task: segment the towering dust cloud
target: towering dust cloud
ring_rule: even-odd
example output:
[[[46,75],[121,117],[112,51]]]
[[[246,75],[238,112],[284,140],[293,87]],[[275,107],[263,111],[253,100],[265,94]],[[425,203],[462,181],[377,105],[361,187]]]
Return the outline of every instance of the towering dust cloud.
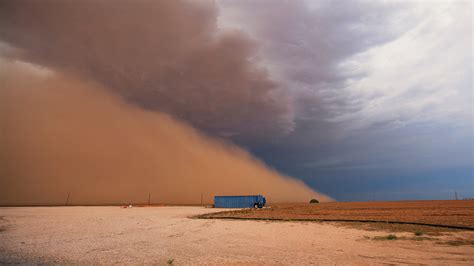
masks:
[[[293,116],[290,102],[281,85],[271,79],[264,68],[259,67],[254,57],[256,44],[239,31],[224,31],[217,26],[217,8],[212,1],[112,1],[0,0],[0,52],[5,58],[0,61],[0,204],[64,204],[69,193],[71,204],[111,204],[147,201],[150,193],[152,202],[171,203],[199,203],[202,195],[207,203],[214,194],[233,194],[264,193],[272,201],[305,201],[314,196],[326,201],[330,199],[313,191],[300,182],[279,175],[238,147],[211,139],[185,123],[189,124],[214,136],[244,136],[255,138],[288,133],[293,129]]]
[[[174,120],[170,116],[156,112],[147,111],[126,102],[94,82],[80,81],[57,73],[40,70],[31,64],[2,62],[3,69],[0,73],[0,121],[1,125],[0,152],[0,205],[33,204],[64,204],[70,192],[69,204],[113,204],[146,202],[150,192],[152,203],[199,203],[202,193],[206,202],[211,202],[213,194],[233,194],[264,193],[272,201],[305,201],[314,196],[324,200],[330,200],[326,196],[318,194],[300,182],[282,176],[266,167],[247,153],[235,146],[210,139],[188,126]]]

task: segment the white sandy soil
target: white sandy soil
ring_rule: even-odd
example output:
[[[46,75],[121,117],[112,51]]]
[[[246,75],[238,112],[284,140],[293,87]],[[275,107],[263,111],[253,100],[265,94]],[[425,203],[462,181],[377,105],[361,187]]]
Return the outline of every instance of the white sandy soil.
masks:
[[[175,265],[200,264],[289,264],[296,265],[319,264],[398,264],[402,263],[447,264],[474,264],[474,245],[453,246],[438,244],[434,241],[420,241],[406,240],[384,241],[368,239],[370,237],[387,235],[387,232],[375,232],[343,227],[326,223],[275,222],[189,219],[189,216],[221,210],[198,207],[146,207],[125,209],[118,207],[22,207],[20,208],[0,208],[0,264],[9,263],[52,263],[67,264],[71,263],[90,264],[152,264],[165,265],[169,262]],[[474,232],[461,232],[448,237],[474,238]],[[397,236],[412,236],[412,233],[397,233]]]

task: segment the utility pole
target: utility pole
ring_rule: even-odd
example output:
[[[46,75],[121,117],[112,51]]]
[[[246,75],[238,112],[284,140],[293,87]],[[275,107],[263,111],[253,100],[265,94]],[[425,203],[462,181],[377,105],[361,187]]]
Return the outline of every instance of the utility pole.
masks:
[[[455,200],[458,200],[458,195],[456,189],[455,192]]]
[[[151,201],[151,193],[149,193],[148,200],[148,205],[150,205]]]
[[[64,205],[68,206],[69,196],[70,198],[70,192],[68,192],[67,201],[66,199],[66,204]]]

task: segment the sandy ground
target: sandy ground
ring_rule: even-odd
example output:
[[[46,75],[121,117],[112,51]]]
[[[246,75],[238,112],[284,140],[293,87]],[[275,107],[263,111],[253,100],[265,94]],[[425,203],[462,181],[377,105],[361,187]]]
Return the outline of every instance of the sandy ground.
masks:
[[[0,264],[9,263],[33,263],[158,264],[165,265],[172,259],[174,265],[193,264],[354,264],[414,263],[435,264],[474,264],[474,245],[453,246],[438,244],[433,241],[396,240],[392,241],[372,240],[373,237],[387,235],[387,232],[367,231],[327,223],[244,221],[191,219],[187,216],[222,210],[217,210],[198,207],[148,207],[124,209],[117,207],[25,207],[21,208],[0,208]],[[474,232],[460,232],[448,237],[463,237],[474,239]],[[412,235],[412,233],[397,233],[397,236]]]

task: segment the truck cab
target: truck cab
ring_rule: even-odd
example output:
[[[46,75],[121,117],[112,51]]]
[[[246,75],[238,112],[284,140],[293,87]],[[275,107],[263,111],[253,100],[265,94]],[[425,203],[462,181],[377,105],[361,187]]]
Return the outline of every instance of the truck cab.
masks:
[[[260,195],[258,195],[257,198],[257,202],[255,202],[254,207],[255,208],[263,208],[265,206],[266,202],[266,198],[264,196]]]

